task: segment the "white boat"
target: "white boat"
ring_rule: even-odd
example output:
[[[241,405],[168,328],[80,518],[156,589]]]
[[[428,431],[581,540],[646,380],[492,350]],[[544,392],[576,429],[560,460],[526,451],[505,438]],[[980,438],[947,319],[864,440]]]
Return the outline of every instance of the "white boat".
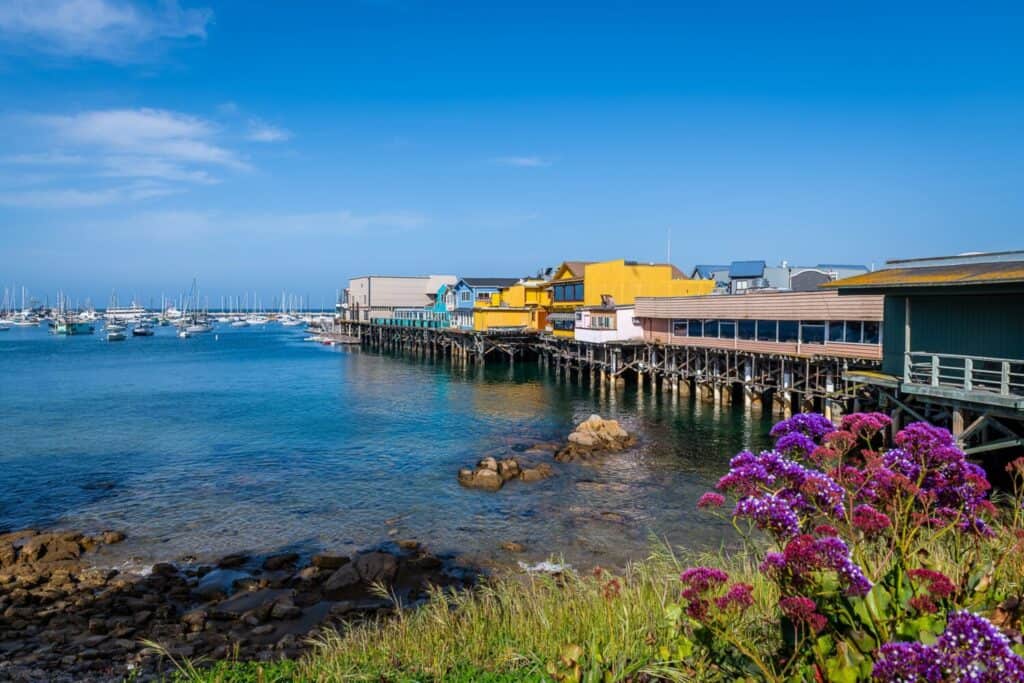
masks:
[[[113,333],[124,332],[126,328],[125,326],[119,323],[115,322],[108,322],[105,326],[105,330],[109,333]]]
[[[187,331],[188,330],[183,329],[178,332],[178,337],[181,338],[188,338],[192,336],[192,334]]]
[[[251,325],[262,325],[268,323],[268,318],[264,316],[256,315],[251,315],[246,318],[246,322]]]
[[[198,321],[188,325],[183,329],[190,334],[198,334],[211,332],[213,328],[211,324],[204,322]]]
[[[136,326],[132,329],[132,335],[134,336],[145,337],[154,336],[154,332],[151,324],[147,323],[143,323]]]
[[[231,327],[241,328],[249,326],[249,322],[244,319],[238,319],[231,322]]]
[[[0,332],[9,331],[13,325],[10,321],[6,320],[0,320]]]
[[[106,338],[108,342],[121,341],[125,341],[126,335],[121,331],[108,331]]]
[[[182,311],[181,311],[172,305],[165,310],[163,315],[164,319],[172,321],[181,319],[183,315]]]
[[[119,321],[132,323],[140,321],[144,318],[148,317],[150,314],[145,308],[134,302],[128,307],[112,307],[107,309],[104,313],[104,317],[110,321]]]

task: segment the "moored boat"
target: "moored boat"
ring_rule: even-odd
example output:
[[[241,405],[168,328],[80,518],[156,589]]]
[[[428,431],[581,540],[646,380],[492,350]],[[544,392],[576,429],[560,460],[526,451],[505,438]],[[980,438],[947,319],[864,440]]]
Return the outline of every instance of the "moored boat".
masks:
[[[126,341],[126,335],[121,331],[108,331],[106,337],[108,342],[122,341]]]
[[[143,323],[136,326],[132,329],[132,335],[139,337],[149,337],[155,335],[151,324],[147,323]]]

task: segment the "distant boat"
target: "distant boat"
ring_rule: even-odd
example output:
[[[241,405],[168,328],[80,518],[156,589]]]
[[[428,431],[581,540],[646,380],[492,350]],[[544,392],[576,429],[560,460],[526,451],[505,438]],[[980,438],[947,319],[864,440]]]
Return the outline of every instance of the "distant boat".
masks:
[[[240,328],[247,327],[250,325],[248,321],[244,319],[237,319],[230,323],[232,327]]]
[[[143,323],[136,326],[132,330],[132,335],[139,337],[149,337],[155,335],[151,324],[147,323]]]
[[[121,331],[108,331],[106,338],[108,342],[125,341],[127,336]]]
[[[105,329],[108,333],[112,332],[113,333],[124,332],[126,329],[126,327],[119,323],[113,322],[106,324]]]
[[[0,320],[0,332],[7,331],[11,330],[12,324],[9,320],[5,320]]]
[[[66,315],[57,319],[51,329],[52,334],[70,336],[79,335],[92,334],[95,328],[93,324],[86,320],[77,319],[70,315]]]

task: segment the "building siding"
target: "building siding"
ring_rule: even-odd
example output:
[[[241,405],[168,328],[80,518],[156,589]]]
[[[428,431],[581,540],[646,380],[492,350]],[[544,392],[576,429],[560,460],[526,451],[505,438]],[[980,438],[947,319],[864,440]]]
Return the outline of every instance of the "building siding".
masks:
[[[924,295],[886,295],[884,332],[885,348],[883,371],[898,376],[903,374],[904,352],[906,348],[905,331],[906,300],[910,300],[910,351],[1015,359],[1024,360],[1024,294],[955,295],[944,294]]]

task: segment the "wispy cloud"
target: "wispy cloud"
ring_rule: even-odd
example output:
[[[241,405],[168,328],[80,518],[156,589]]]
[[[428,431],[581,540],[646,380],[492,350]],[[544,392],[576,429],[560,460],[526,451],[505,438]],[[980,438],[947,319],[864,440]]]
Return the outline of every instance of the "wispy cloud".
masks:
[[[176,0],[4,0],[0,5],[0,35],[7,48],[24,52],[36,52],[64,57],[80,57],[113,62],[143,61],[153,55],[154,49],[169,41],[197,41],[206,39],[208,25],[213,21],[213,12],[207,8],[184,9]]]
[[[58,166],[75,165],[83,163],[85,159],[78,155],[72,155],[59,151],[51,151],[49,152],[16,154],[0,158],[0,163],[30,166]]]
[[[227,149],[211,142],[216,128],[209,122],[200,118],[172,111],[152,109],[121,109],[84,112],[69,116],[50,116],[38,117],[39,122],[49,127],[61,138],[70,143],[158,158],[169,159],[178,162],[219,165],[236,169],[247,169],[248,165]]]
[[[40,189],[0,193],[0,206],[23,208],[65,209],[72,208],[88,208],[141,200],[172,194],[178,191],[172,187],[160,184],[142,183],[134,183],[125,185],[88,190],[69,188]]]
[[[553,161],[549,159],[537,156],[506,156],[493,159],[493,162],[501,165],[515,167],[546,167],[551,165]]]
[[[40,178],[36,183],[21,182],[21,192],[10,191],[0,197],[0,204],[25,208],[60,208],[101,206],[121,202],[134,202],[184,191],[190,185],[208,185],[221,182],[221,175],[251,170],[250,163],[224,143],[229,134],[208,119],[175,111],[142,108],[86,111],[67,115],[38,115],[12,119],[12,126],[19,122],[32,126],[24,140],[41,139],[50,151],[41,152],[23,151],[0,157],[0,166],[18,171],[19,176],[27,179],[31,174],[23,171],[45,168],[49,176]],[[243,131],[233,134],[237,140]],[[21,138],[11,137],[12,144]]]
[[[258,119],[250,119],[248,124],[249,128],[247,139],[251,141],[269,143],[288,141],[293,135],[289,130],[280,127],[274,126]]]

